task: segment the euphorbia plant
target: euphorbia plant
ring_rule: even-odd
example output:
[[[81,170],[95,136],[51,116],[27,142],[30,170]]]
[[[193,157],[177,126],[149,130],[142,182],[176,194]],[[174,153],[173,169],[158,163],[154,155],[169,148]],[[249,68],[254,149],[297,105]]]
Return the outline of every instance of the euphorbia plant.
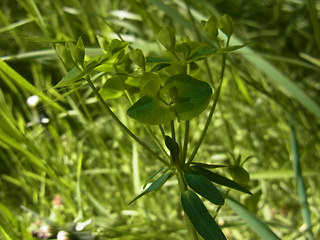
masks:
[[[174,28],[167,26],[163,27],[157,36],[165,51],[164,56],[146,57],[141,49],[131,49],[129,43],[115,39],[111,41],[105,38],[98,37],[99,42],[104,54],[85,60],[84,53],[85,49],[81,39],[75,44],[69,42],[64,45],[57,45],[56,48],[59,55],[66,65],[73,67],[55,87],[63,87],[81,84],[85,82],[89,85],[96,97],[124,132],[130,136],[164,165],[148,179],[146,183],[151,183],[144,191],[133,199],[130,204],[148,193],[159,190],[170,178],[176,177],[180,188],[181,203],[186,216],[187,228],[191,239],[198,239],[198,233],[205,239],[226,239],[223,233],[209,212],[198,195],[219,206],[224,204],[224,194],[220,192],[213,183],[225,186],[246,193],[251,193],[236,182],[218,174],[211,170],[225,166],[202,163],[196,161],[196,155],[202,143],[213,116],[214,111],[219,98],[225,70],[227,53],[238,46],[229,48],[229,41],[233,31],[233,23],[231,18],[225,14],[218,22],[213,16],[207,21],[203,21],[203,33],[210,42],[188,41],[177,43]],[[131,105],[126,114],[149,129],[153,126],[158,126],[161,137],[153,136],[158,146],[158,151],[154,151],[125,125],[119,119],[109,107],[107,100],[119,98],[124,95]],[[215,54],[223,54],[218,86],[213,90],[213,79],[198,79],[198,63]],[[209,112],[198,142],[190,150],[190,122],[209,107]],[[99,90],[93,82],[102,78],[104,83]],[[218,36],[219,30],[226,36],[224,41]],[[177,134],[175,129],[183,129],[182,134]]]

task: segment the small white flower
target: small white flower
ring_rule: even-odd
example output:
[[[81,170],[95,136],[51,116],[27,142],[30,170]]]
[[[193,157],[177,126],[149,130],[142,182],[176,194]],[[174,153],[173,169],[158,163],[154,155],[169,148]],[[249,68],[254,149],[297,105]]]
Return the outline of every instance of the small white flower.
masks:
[[[31,107],[35,107],[39,100],[39,97],[37,95],[34,95],[30,96],[27,100],[27,104]]]
[[[68,232],[64,231],[59,231],[57,235],[57,240],[68,240],[69,239],[68,236]]]
[[[50,119],[45,117],[42,117],[44,118],[40,118],[42,119],[40,120],[42,124],[46,124],[50,122]]]

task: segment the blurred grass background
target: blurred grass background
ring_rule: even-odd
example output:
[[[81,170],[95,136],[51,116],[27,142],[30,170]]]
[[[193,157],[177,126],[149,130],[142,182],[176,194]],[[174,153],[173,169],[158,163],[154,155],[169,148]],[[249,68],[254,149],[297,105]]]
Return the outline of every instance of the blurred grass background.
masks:
[[[182,219],[177,186],[174,180],[159,192],[143,198],[132,205],[128,205],[149,175],[158,170],[161,165],[141,149],[119,130],[97,102],[89,88],[84,86],[67,95],[52,88],[65,74],[66,70],[54,52],[54,43],[68,40],[75,41],[81,35],[89,55],[99,52],[96,34],[114,38],[119,34],[134,47],[143,49],[146,55],[160,55],[162,51],[155,37],[161,26],[167,24],[176,27],[177,39],[197,39],[184,1],[131,0],[119,1],[97,0],[55,0],[2,0],[0,4],[0,56],[6,63],[0,62],[0,232],[1,239],[32,239],[30,232],[38,228],[37,222],[41,216],[64,226],[70,222],[92,221],[85,229],[108,239],[186,239],[186,230]],[[217,16],[227,13],[234,19],[236,26],[234,39],[249,44],[250,51],[236,51],[229,54],[226,77],[217,111],[204,144],[196,160],[211,163],[232,163],[227,151],[237,156],[254,156],[244,165],[251,177],[250,185],[253,196],[231,192],[233,196],[259,217],[264,220],[281,239],[305,239],[309,238],[308,225],[302,213],[303,206],[299,194],[303,191],[308,199],[309,213],[314,239],[320,238],[320,160],[320,123],[319,119],[320,91],[320,56],[319,2],[290,0],[216,1],[186,1],[200,29],[199,20],[206,19],[213,14]],[[225,204],[219,213],[217,219],[228,239],[257,239],[257,235]],[[129,106],[125,100],[119,99],[109,103],[120,119],[147,141],[151,139],[145,131],[126,117],[126,111]],[[277,73],[284,76],[295,88],[286,88],[266,65],[257,65],[250,61],[250,55],[268,61]],[[208,60],[214,79],[218,81],[221,59],[215,55]],[[204,126],[205,114],[191,123],[193,140],[199,138],[200,130],[196,126]],[[26,101],[31,96],[37,94],[41,102],[35,107],[29,106]],[[205,66],[200,65],[199,78],[206,80]],[[302,173],[306,189],[298,188],[298,180]],[[301,172],[294,170],[294,159],[300,163]],[[289,123],[289,114],[294,120],[294,136]],[[58,194],[63,205],[51,203]]]

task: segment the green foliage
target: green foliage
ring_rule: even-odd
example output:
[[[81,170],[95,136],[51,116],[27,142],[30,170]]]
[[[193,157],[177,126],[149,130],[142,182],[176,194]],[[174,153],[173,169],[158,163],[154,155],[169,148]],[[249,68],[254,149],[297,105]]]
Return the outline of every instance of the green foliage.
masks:
[[[191,190],[187,190],[181,194],[181,202],[184,210],[199,234],[206,240],[212,239],[213,240],[222,240],[226,238],[220,228],[214,220],[204,205],[199,197]]]
[[[175,34],[175,30],[172,27],[168,26],[164,26],[160,31],[157,36],[158,39],[165,48],[169,51],[174,51],[176,42]]]
[[[224,203],[224,199],[223,197],[217,188],[211,183],[209,179],[208,179],[202,175],[192,170],[187,169],[189,170],[184,171],[186,182],[191,189],[214,204],[219,205],[223,205]]]
[[[6,0],[0,3],[0,85],[0,239],[33,239],[31,232],[37,234],[44,230],[54,238],[66,232],[74,239],[200,239],[257,239],[280,239],[319,238],[319,214],[315,211],[319,205],[318,176],[320,150],[319,145],[319,105],[317,75],[319,71],[319,34],[315,1],[302,2],[287,0],[274,3],[255,1],[172,1],[83,1],[19,1],[15,6]],[[33,94],[38,96],[38,102],[30,103]],[[250,157],[242,161],[241,156],[254,156],[244,165]],[[288,122],[288,114],[295,120]],[[230,163],[228,154],[234,159]]]

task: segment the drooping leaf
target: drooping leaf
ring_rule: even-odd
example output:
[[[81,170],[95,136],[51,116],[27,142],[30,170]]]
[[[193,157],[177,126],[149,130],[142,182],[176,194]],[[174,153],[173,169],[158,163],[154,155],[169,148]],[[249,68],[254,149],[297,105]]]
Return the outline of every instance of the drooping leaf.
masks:
[[[197,172],[191,169],[187,169],[189,170],[184,171],[185,180],[186,180],[188,186],[197,193],[208,200],[214,204],[219,205],[223,205],[224,203],[224,199],[219,190],[213,185],[209,179],[203,176]]]
[[[168,26],[164,26],[160,31],[158,34],[158,39],[160,42],[167,50],[172,51],[174,50],[175,46],[175,40],[176,42],[175,35],[175,31],[172,27]]]
[[[171,137],[167,136],[165,136],[165,143],[170,152],[171,160],[172,158],[172,163],[175,165],[179,164],[179,146]]]
[[[187,42],[184,42],[176,46],[175,51],[177,53],[183,58],[181,59],[187,60],[190,55],[192,49],[191,48]]]
[[[125,76],[116,76],[107,80],[103,87],[101,88],[99,92],[101,96],[104,100],[110,99],[114,99],[118,98],[122,96],[125,89],[125,85],[124,80],[125,82],[126,78]]]
[[[114,55],[114,54],[118,53],[123,50],[126,49],[129,45],[129,43],[128,42],[124,42],[117,39],[113,39],[110,43],[107,48],[108,52],[108,54]]]
[[[232,35],[234,28],[234,23],[231,17],[227,14],[225,14],[225,16],[224,14],[220,20],[219,19],[218,25],[219,29],[223,32],[230,38],[231,34]]]
[[[104,52],[107,52],[109,43],[109,40],[105,37],[97,36],[97,38],[99,45]]]
[[[145,70],[145,58],[142,51],[139,49],[136,49],[132,50],[129,54],[130,59],[138,66],[144,70]]]
[[[79,64],[80,65],[82,65],[84,61],[85,51],[84,43],[83,42],[81,37],[79,37],[76,45],[76,49],[75,58],[74,57],[75,62]]]
[[[205,82],[196,79],[186,74],[178,74],[174,75],[167,80],[163,89],[161,93],[169,95],[169,91],[174,87],[177,89],[178,95],[177,99],[170,99],[174,100],[172,106],[176,114],[179,119],[184,120],[189,120],[195,117],[201,113],[207,106],[210,100],[212,92],[211,87]]]
[[[192,168],[198,172],[199,173],[206,177],[211,181],[224,186],[240,191],[247,193],[252,195],[252,193],[248,190],[241,186],[237,183],[233,181],[232,180],[220,175],[210,171],[200,166],[193,166]]]
[[[242,184],[246,184],[250,181],[250,177],[247,171],[242,167],[238,165],[230,165],[229,167],[228,165],[228,170],[230,173],[235,182]]]
[[[75,63],[72,58],[71,54],[69,50],[66,46],[64,46],[61,44],[56,44],[55,47],[58,54],[62,61],[68,66],[75,66]]]
[[[204,205],[201,200],[197,195],[197,194],[190,190],[187,190],[181,194],[181,202],[184,210],[193,225],[198,233],[202,236],[204,240],[227,240],[220,228],[209,213],[207,209]]]
[[[160,89],[161,81],[161,79],[155,73],[149,72],[145,72],[141,77],[139,85],[141,92],[147,95],[152,97],[156,97],[157,96]]]
[[[264,223],[252,213],[236,200],[230,197],[226,197],[226,202],[229,206],[231,208],[244,220],[253,231],[255,231],[260,238],[266,240],[277,240],[281,239],[277,237],[265,223]]]
[[[217,37],[218,33],[217,20],[215,16],[213,15],[207,20],[209,21],[203,21],[203,28],[208,35],[210,37],[215,40]]]
[[[156,98],[153,98],[148,96],[144,96],[138,100],[134,105],[129,108],[127,112],[128,116],[136,120],[146,124],[153,125],[158,125],[166,123],[174,119],[175,118],[175,114],[173,108]]]
[[[171,171],[166,171],[156,180],[144,191],[132,200],[129,204],[133,203],[135,201],[141,197],[153,191],[156,191],[160,189],[165,183],[173,174]]]

